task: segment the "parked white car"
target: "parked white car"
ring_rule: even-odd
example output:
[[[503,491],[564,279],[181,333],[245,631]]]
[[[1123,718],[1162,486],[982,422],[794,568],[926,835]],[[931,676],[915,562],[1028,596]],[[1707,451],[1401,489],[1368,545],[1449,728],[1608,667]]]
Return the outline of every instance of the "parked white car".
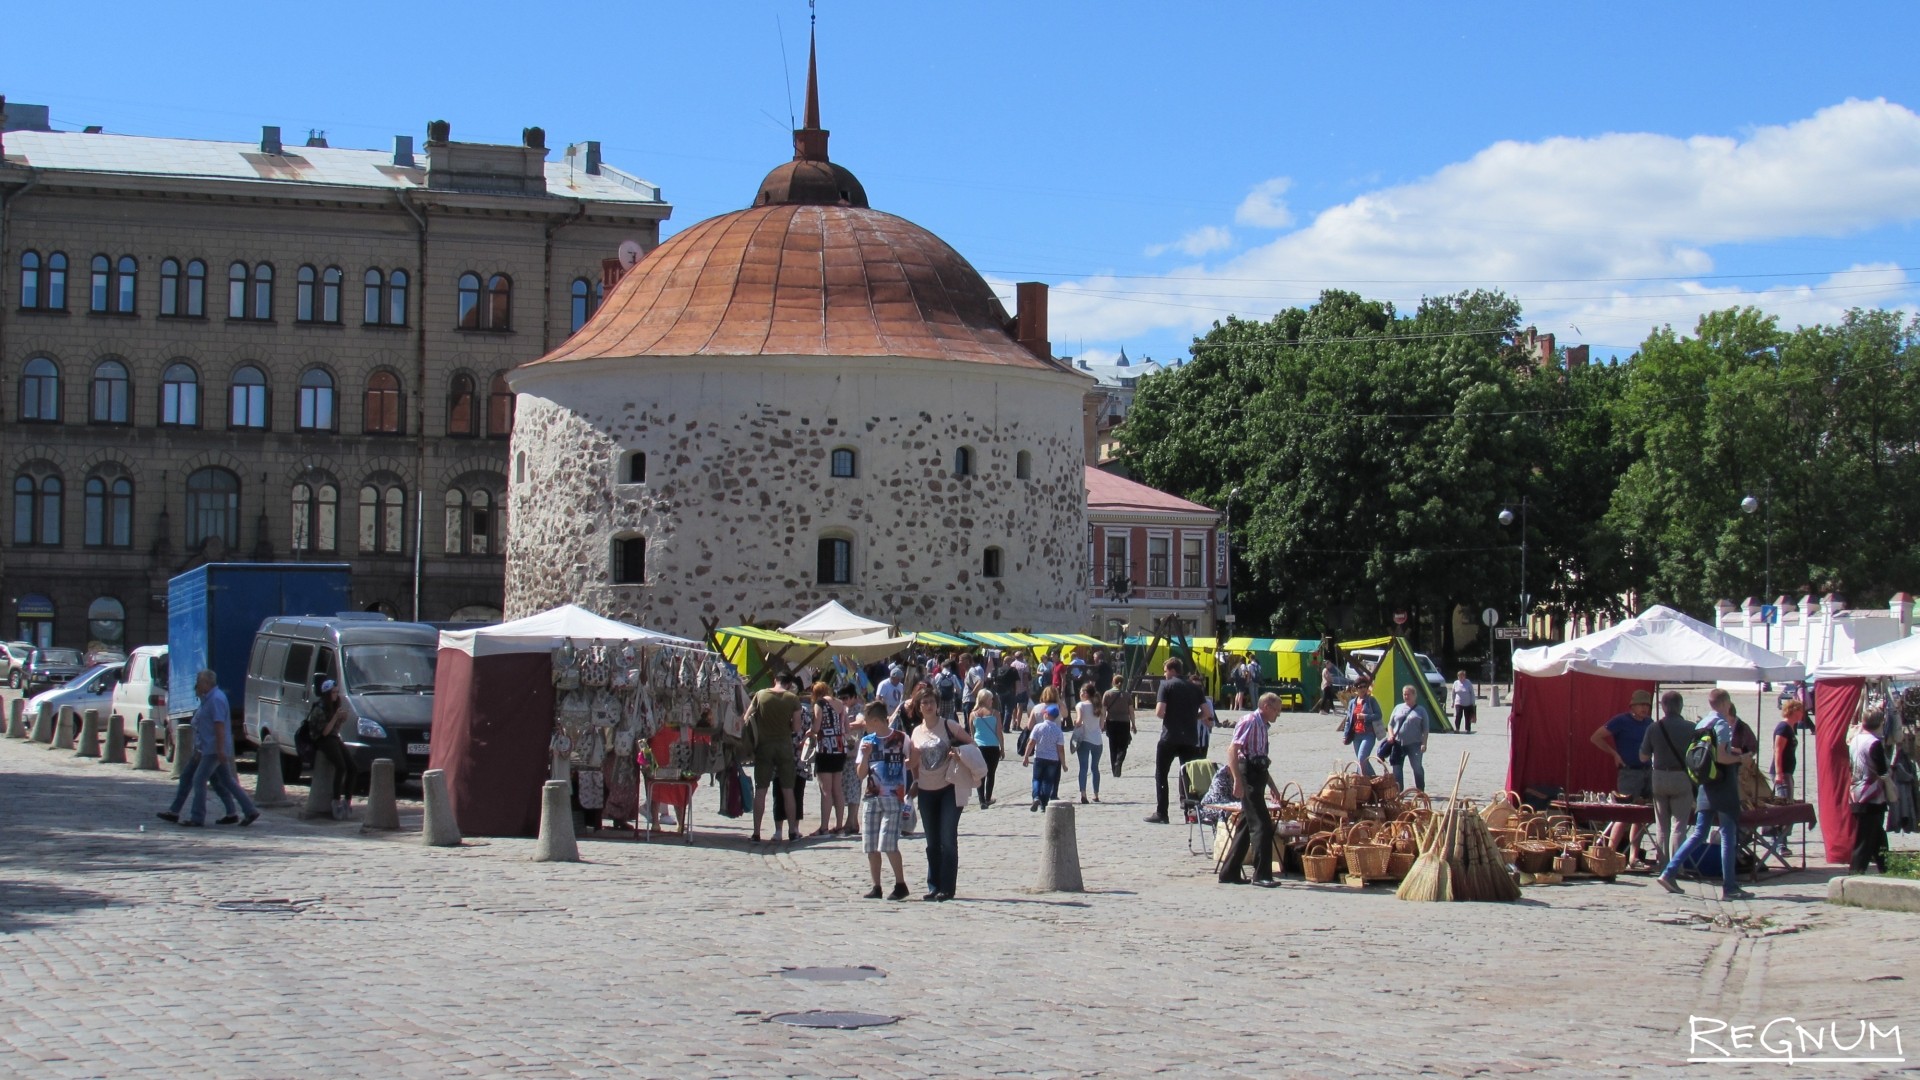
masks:
[[[115,689],[119,683],[123,669],[122,663],[96,665],[85,670],[66,683],[44,691],[27,700],[25,707],[27,715],[37,715],[39,709],[45,707],[56,713],[62,706],[72,706],[79,714],[91,709],[98,710],[103,717],[110,715]]]
[[[129,738],[136,736],[140,720],[153,719],[158,726],[160,742],[164,745],[170,738],[167,722],[168,664],[168,647],[164,645],[136,647],[127,659],[123,676],[113,695],[112,712],[122,717]]]

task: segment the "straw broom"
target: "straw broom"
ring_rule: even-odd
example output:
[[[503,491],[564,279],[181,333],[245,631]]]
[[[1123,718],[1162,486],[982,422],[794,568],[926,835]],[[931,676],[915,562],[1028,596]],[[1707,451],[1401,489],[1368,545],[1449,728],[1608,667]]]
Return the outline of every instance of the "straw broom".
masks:
[[[1420,854],[1397,890],[1397,896],[1403,900],[1437,902],[1447,902],[1455,899],[1456,871],[1454,866],[1456,823],[1460,815],[1458,793],[1468,756],[1463,754],[1446,811],[1422,837]]]

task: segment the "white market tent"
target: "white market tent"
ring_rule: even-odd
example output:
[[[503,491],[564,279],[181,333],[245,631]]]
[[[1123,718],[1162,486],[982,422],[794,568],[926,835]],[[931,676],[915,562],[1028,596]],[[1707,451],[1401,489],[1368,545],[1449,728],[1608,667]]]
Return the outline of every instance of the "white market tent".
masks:
[[[475,657],[528,652],[544,652],[557,647],[564,641],[635,641],[690,645],[700,644],[690,640],[604,618],[576,605],[569,604],[510,622],[469,630],[443,631],[440,636],[439,648],[456,650]]]
[[[1742,640],[1673,609],[1656,605],[1638,616],[1589,635],[1556,645],[1519,650],[1513,658],[1516,672],[1536,677],[1551,677],[1574,673],[1666,683],[1699,683],[1725,681],[1788,681],[1802,678],[1805,670],[1799,663]]]
[[[1826,661],[1809,670],[1806,677],[1811,681],[1850,678],[1877,679],[1920,679],[1920,636],[1911,636],[1855,654],[1848,658]]]
[[[836,601],[830,600],[793,623],[781,628],[782,633],[823,643],[831,653],[863,662],[870,662],[894,655],[913,644],[912,635],[896,636],[890,624],[858,616]]]

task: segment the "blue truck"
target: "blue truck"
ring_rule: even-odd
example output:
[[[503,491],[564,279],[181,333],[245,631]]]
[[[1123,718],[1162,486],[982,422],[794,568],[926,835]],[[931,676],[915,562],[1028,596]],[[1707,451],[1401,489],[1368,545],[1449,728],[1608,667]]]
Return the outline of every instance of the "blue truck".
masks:
[[[350,566],[344,563],[208,563],[177,575],[169,581],[167,608],[169,665],[167,734],[170,742],[173,725],[190,718],[199,701],[193,687],[199,670],[212,669],[229,701],[235,735],[244,731],[244,707],[247,670],[255,633],[266,619],[286,615],[329,615],[351,609]]]

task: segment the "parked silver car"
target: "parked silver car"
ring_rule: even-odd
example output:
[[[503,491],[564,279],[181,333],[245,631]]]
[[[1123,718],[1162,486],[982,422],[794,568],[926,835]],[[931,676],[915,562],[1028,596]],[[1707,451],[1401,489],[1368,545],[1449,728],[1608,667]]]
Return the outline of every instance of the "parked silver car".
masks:
[[[111,714],[114,692],[122,677],[125,665],[114,663],[97,665],[87,669],[62,685],[43,691],[27,700],[25,708],[28,715],[36,715],[43,706],[57,713],[60,708],[70,706],[79,714],[91,709],[98,710],[103,719]]]
[[[31,643],[23,641],[0,642],[0,680],[4,680],[6,685],[14,689],[20,689],[24,686],[26,667],[34,649]]]

